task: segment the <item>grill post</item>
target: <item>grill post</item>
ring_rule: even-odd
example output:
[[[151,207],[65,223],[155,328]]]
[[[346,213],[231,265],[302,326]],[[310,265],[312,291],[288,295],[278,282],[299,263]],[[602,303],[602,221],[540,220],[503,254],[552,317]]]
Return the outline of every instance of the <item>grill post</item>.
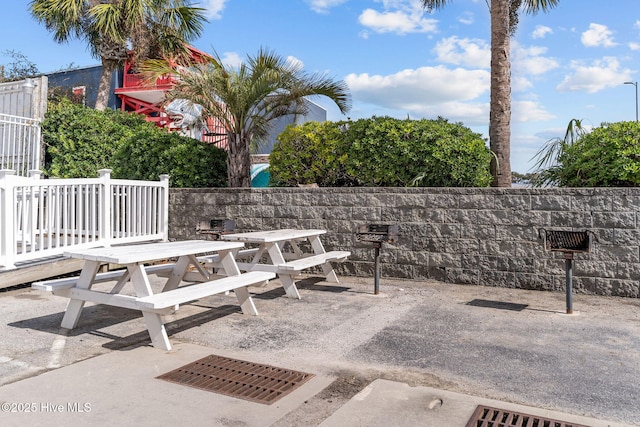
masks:
[[[358,241],[371,242],[374,248],[374,294],[379,295],[380,263],[380,251],[383,242],[392,243],[396,243],[398,236],[398,225],[374,224],[368,224],[366,225],[359,226],[355,234]]]
[[[379,294],[379,289],[380,269],[379,259],[380,257],[380,249],[382,245],[381,242],[374,242],[374,252],[375,262],[374,285],[374,294],[377,295]]]
[[[572,267],[573,253],[565,253],[564,258],[565,256],[565,262],[566,284],[566,314],[573,314],[572,303]]]

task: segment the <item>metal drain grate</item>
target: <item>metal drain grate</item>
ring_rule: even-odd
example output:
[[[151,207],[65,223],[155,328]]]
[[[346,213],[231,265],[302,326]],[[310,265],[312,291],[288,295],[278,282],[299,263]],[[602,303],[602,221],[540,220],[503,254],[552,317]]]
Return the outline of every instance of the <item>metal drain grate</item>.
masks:
[[[259,403],[271,404],[311,379],[315,375],[292,370],[214,355],[210,355],[157,377],[159,379],[218,393]]]
[[[584,425],[546,418],[518,412],[479,405],[466,425],[466,427],[589,427]]]

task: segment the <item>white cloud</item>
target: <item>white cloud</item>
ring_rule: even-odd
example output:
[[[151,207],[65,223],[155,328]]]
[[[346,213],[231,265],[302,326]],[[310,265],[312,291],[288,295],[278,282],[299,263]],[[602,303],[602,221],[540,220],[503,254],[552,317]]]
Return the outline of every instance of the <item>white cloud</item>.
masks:
[[[634,25],[634,28],[639,29],[640,29],[640,20],[637,20]]]
[[[299,59],[293,56],[288,56],[287,58],[287,62],[292,65],[296,67],[302,68],[304,67],[304,63]]]
[[[607,26],[599,24],[591,23],[589,26],[589,30],[585,31],[581,36],[581,40],[584,46],[589,47],[612,47],[617,45],[613,40],[612,33],[611,29],[610,31]]]
[[[457,35],[440,40],[434,49],[438,61],[450,64],[459,65],[476,68],[489,69],[491,56],[490,46],[486,41],[479,39],[458,38]],[[536,46],[524,47],[516,42],[512,42],[511,47],[511,60],[513,72],[522,75],[533,75],[538,76],[560,66],[556,59],[543,56],[547,51],[547,47]]]
[[[371,9],[365,9],[358,18],[360,24],[378,33],[385,33],[390,32],[398,34],[403,34],[421,32],[435,32],[438,20],[423,18],[422,13],[409,13],[400,10],[396,11],[389,11],[381,12]]]
[[[637,51],[635,50],[640,50],[640,43],[634,42],[630,42],[629,44],[629,48],[632,50]]]
[[[463,38],[461,39],[455,36],[440,40],[434,49],[437,55],[438,61],[450,64],[467,66],[486,69],[490,68],[490,63],[491,55],[490,46],[484,40]]]
[[[553,34],[553,30],[549,27],[541,25],[537,25],[532,33],[532,38],[537,39],[543,38],[547,35],[549,34]]]
[[[585,91],[589,93],[594,93],[606,88],[619,86],[623,82],[632,80],[632,71],[629,69],[620,69],[620,62],[614,57],[605,57],[600,60],[596,60],[590,66],[580,61],[572,61],[571,66],[573,70],[573,74],[566,76],[564,80],[557,86],[557,90],[562,92],[573,91]]]
[[[244,62],[242,58],[237,53],[233,52],[226,52],[221,56],[221,60],[223,64],[229,66],[234,67],[234,68],[239,66]]]
[[[480,70],[450,69],[443,66],[435,67],[423,67],[416,69],[407,69],[387,76],[363,74],[349,74],[345,79],[352,92],[365,98],[369,101],[384,102],[400,105],[407,103],[421,102],[436,103],[457,100],[473,100],[489,90],[490,75],[488,71]]]
[[[490,73],[485,70],[466,70],[461,68],[451,69],[443,66],[403,70],[390,75],[349,74],[345,79],[353,96],[354,104],[360,102],[397,110],[423,117],[433,117],[441,116],[467,123],[486,123],[488,119],[488,104],[485,99],[489,91]]]
[[[535,101],[529,100],[523,100],[521,101],[512,101],[511,108],[512,106],[512,121],[517,122],[533,122],[550,120],[556,118],[556,116],[546,110]]]
[[[470,25],[474,23],[474,17],[473,13],[467,11],[462,14],[462,15],[458,17],[458,21],[463,24],[468,25]]]
[[[559,67],[558,61],[552,58],[543,56],[548,50],[546,47],[536,46],[524,47],[515,42],[512,45],[511,55],[512,65],[512,70],[514,74],[531,75],[538,76],[558,67]]]
[[[314,12],[321,13],[328,13],[329,9],[339,5],[346,2],[347,0],[306,0],[310,7]]]
[[[225,6],[225,3],[229,0],[202,0],[200,6],[207,10],[205,13],[208,19],[221,19],[223,10]]]
[[[516,75],[512,75],[511,84],[512,92],[523,92],[533,87],[531,80],[523,76]]]

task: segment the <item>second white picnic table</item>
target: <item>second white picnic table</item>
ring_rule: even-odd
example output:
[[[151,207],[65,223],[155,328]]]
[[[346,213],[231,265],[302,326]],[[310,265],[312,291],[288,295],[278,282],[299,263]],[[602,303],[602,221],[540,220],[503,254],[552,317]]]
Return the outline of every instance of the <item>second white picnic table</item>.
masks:
[[[259,245],[249,262],[238,262],[238,267],[244,271],[263,271],[277,273],[287,296],[292,298],[301,299],[300,295],[296,286],[294,278],[301,270],[320,265],[327,282],[340,283],[330,263],[334,261],[344,261],[351,253],[347,251],[334,251],[326,252],[320,239],[321,235],[326,234],[326,230],[320,229],[278,229],[273,230],[226,234],[220,236],[223,240],[257,244]],[[299,244],[305,241],[309,241],[313,253],[305,253]],[[270,264],[260,263],[264,254],[270,257]],[[283,250],[288,243],[291,251],[287,252]]]

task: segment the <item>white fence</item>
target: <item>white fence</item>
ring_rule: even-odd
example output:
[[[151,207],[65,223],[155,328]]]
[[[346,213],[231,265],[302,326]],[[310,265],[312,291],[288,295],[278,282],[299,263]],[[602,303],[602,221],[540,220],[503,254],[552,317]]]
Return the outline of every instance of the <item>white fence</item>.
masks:
[[[48,79],[45,75],[37,78],[28,78],[24,80],[0,83],[0,113],[16,116],[25,117],[41,120],[44,119],[47,106]]]
[[[0,114],[0,169],[8,169],[15,170],[18,176],[27,176],[29,170],[40,170],[40,153],[41,149],[40,140],[41,132],[40,121],[36,119],[5,114]]]
[[[99,178],[73,179],[40,179],[40,171],[32,171],[30,178],[17,176],[13,170],[0,170],[0,271],[12,269],[19,263],[59,255],[70,248],[108,246],[115,244],[168,239],[168,205],[169,175],[162,175],[159,182],[122,180],[111,179],[109,169],[99,171]]]

